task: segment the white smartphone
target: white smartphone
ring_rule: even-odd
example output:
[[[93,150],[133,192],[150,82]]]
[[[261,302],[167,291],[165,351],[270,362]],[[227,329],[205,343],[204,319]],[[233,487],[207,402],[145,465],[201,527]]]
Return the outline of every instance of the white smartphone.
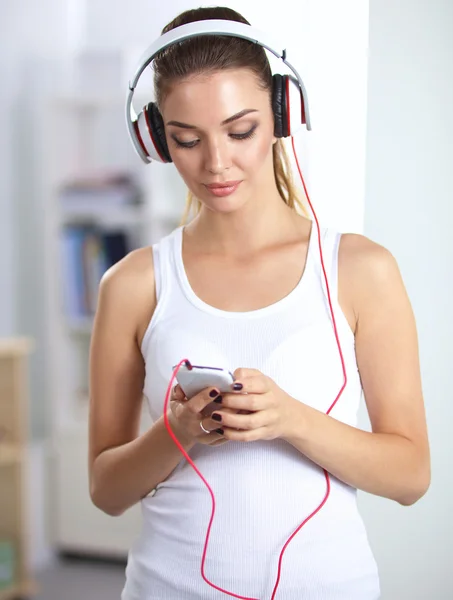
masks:
[[[188,365],[182,364],[175,378],[188,399],[193,397],[207,387],[217,388],[222,393],[232,392],[231,386],[234,382],[234,377],[230,371],[223,368],[194,365]]]
[[[193,397],[204,389],[208,387],[216,388],[222,393],[232,392],[232,385],[235,380],[233,375],[229,370],[222,368],[182,364],[175,378],[188,399]],[[213,401],[206,406],[201,413],[204,416],[208,417],[221,406]],[[250,410],[238,410],[237,414],[250,414]]]

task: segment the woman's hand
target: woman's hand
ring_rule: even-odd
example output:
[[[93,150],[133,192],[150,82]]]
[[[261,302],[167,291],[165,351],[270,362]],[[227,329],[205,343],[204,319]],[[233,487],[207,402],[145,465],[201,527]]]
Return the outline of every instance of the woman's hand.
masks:
[[[215,446],[228,442],[223,436],[223,431],[219,424],[209,418],[210,411],[206,411],[207,406],[214,402],[219,396],[219,391],[214,388],[207,388],[189,400],[185,396],[180,386],[176,385],[172,391],[170,401],[170,409],[168,413],[171,428],[181,442],[191,444],[195,442],[206,445]],[[200,426],[200,421],[203,425],[203,427],[212,433],[207,434]]]
[[[242,383],[242,389],[222,395],[222,402],[211,416],[213,426],[221,427],[224,431],[223,436],[226,440],[245,441],[268,440],[283,438],[293,425],[300,403],[285,392],[269,377],[257,370],[240,368],[234,372],[236,383],[235,387]],[[216,420],[214,415],[219,415],[222,420]],[[207,418],[204,423],[210,423]]]

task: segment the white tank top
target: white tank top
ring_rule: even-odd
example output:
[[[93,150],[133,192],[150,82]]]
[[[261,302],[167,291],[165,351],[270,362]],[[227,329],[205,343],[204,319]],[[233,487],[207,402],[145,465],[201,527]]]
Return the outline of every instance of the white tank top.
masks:
[[[182,260],[182,226],[153,246],[154,263],[158,304],[143,339],[142,351],[146,366],[144,391],[154,421],[162,415],[166,390],[175,364],[185,356],[194,363],[225,367],[232,371],[240,367],[260,369],[294,398],[325,413],[336,397],[343,383],[342,368],[333,328],[319,256],[317,226],[313,223],[304,273],[296,287],[280,301],[261,309],[244,312],[228,312],[212,307],[196,296],[189,283]],[[276,579],[280,551],[290,535],[320,503],[325,495],[326,483],[322,469],[284,440],[246,442],[230,442],[215,448],[196,444],[188,453],[212,488],[216,499],[216,510],[206,557],[205,575],[214,584],[235,594],[261,600],[270,600]],[[212,506],[208,490],[184,456],[169,478],[141,501],[143,518],[142,531],[130,551],[122,600],[218,600],[231,597],[213,588],[203,580],[200,570],[203,549]],[[285,551],[276,600],[374,600],[380,597],[377,568],[356,503],[356,490],[331,476],[331,494],[324,507],[298,532]],[[321,240],[326,271],[349,383],[331,413],[331,417],[355,426],[362,390],[355,355],[354,336],[337,300],[337,264],[340,232],[321,226]]]

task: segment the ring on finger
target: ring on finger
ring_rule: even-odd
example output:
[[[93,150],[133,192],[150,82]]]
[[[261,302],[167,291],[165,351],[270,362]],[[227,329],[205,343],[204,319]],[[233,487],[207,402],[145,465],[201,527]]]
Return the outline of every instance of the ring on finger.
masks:
[[[204,428],[206,427],[203,426],[203,418],[200,422],[200,427],[203,431],[204,433],[208,434],[212,433],[208,430]]]

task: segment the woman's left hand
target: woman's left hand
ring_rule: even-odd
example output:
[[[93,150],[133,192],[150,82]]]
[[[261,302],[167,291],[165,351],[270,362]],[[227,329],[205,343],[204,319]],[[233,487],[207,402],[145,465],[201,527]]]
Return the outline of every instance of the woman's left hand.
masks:
[[[211,418],[216,414],[221,415],[221,421],[213,419],[217,426],[224,430],[224,438],[228,440],[241,441],[271,440],[279,438],[284,438],[297,417],[297,409],[302,404],[284,392],[270,377],[257,370],[241,368],[234,371],[235,383],[242,383],[242,389],[222,394],[222,401],[218,408],[212,413]],[[222,407],[242,411],[239,413],[223,412]]]

